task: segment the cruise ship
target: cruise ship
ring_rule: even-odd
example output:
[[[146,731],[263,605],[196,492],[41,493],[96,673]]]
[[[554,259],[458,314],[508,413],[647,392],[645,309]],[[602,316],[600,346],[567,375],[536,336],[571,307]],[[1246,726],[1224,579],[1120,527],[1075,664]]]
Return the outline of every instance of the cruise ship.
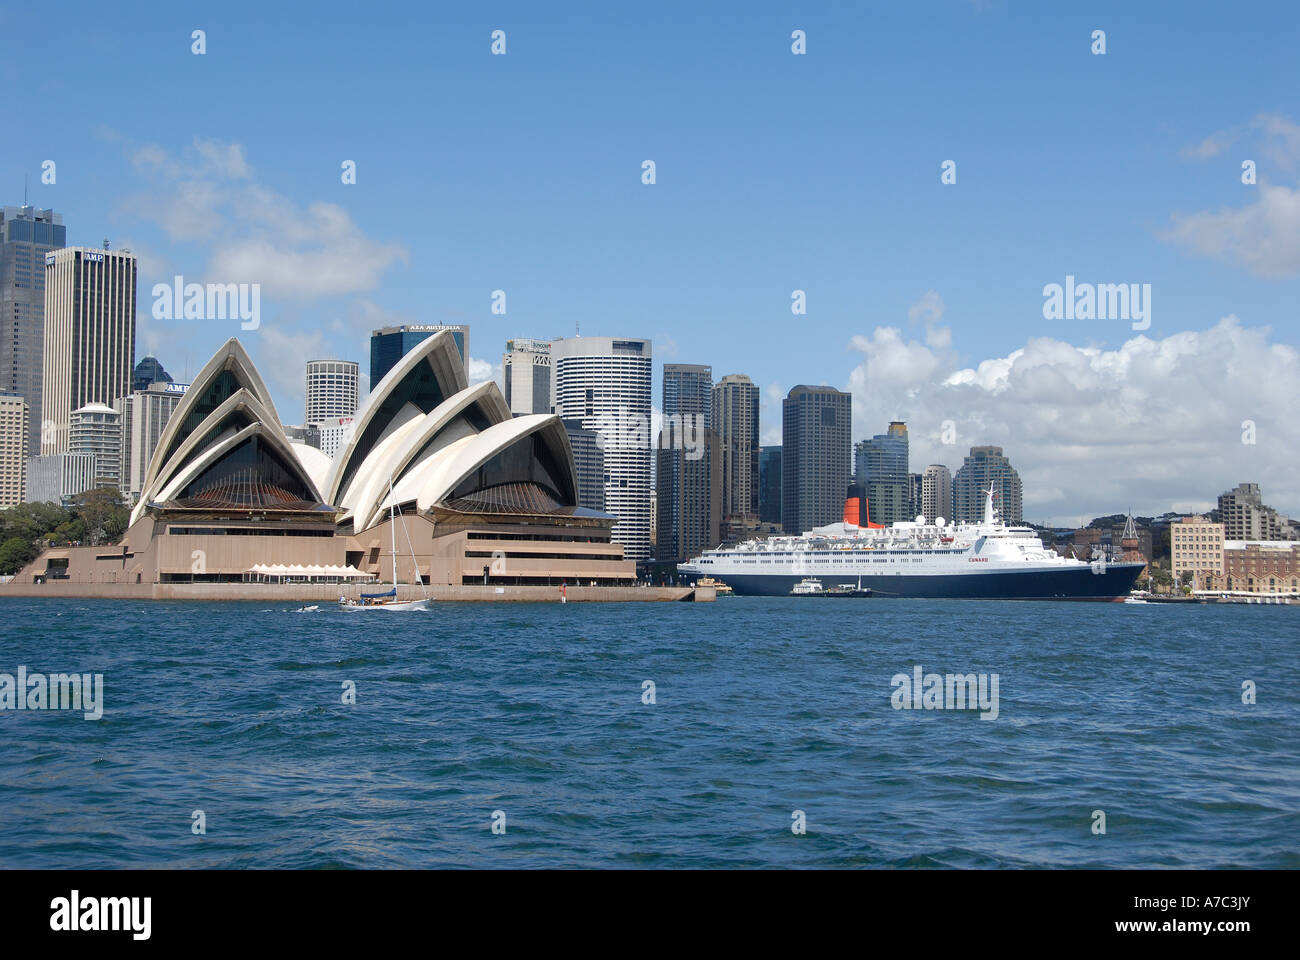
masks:
[[[786,596],[803,579],[816,576],[824,585],[847,584],[869,588],[873,597],[1020,599],[1120,600],[1127,597],[1144,564],[1131,562],[1085,561],[1062,557],[1046,546],[1030,527],[1006,525],[996,511],[989,488],[982,522],[948,524],[939,516],[932,525],[919,516],[915,522],[900,522],[887,526],[872,523],[866,515],[859,526],[856,498],[845,504],[845,521],[814,529],[797,536],[775,536],[708,551],[677,568],[682,574],[708,576],[728,583],[738,595]]]

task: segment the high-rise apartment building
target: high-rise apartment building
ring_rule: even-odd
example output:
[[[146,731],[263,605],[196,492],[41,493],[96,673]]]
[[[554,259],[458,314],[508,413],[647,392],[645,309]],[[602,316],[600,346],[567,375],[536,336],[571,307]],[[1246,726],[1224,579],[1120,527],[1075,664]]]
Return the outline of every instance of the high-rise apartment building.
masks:
[[[721,477],[718,462],[718,437],[709,429],[712,407],[712,371],[708,365],[682,364],[664,364],[663,397],[664,424],[656,440],[656,559],[662,562],[678,562],[696,556],[704,550],[719,545],[721,515]]]
[[[91,403],[73,411],[70,417],[70,434],[68,452],[74,454],[88,454],[95,458],[94,487],[106,486],[120,490],[122,483],[122,461],[123,439],[121,414],[113,407],[105,404]]]
[[[851,395],[832,387],[799,385],[792,389],[783,402],[782,489],[782,521],[786,534],[798,534],[842,519],[844,504],[851,476]]]
[[[574,337],[552,341],[552,407],[561,418],[580,420],[585,428],[598,431],[603,442],[606,511],[617,517],[612,533],[612,540],[623,545],[625,557],[639,562],[649,559],[651,466],[650,412],[651,408],[652,344],[647,338]]]
[[[760,446],[759,457],[759,520],[764,523],[782,523],[782,472],[782,446]]]
[[[563,423],[568,437],[575,462],[578,484],[578,506],[599,512],[605,512],[605,482],[604,454],[599,436],[595,430],[584,428],[580,419],[564,419]]]
[[[1255,483],[1242,483],[1218,497],[1217,518],[1223,523],[1225,539],[1235,541],[1273,541],[1297,539],[1300,535],[1300,529],[1295,522],[1271,507],[1263,504],[1260,486]]]
[[[370,387],[372,391],[398,360],[419,343],[436,333],[445,330],[450,330],[454,341],[463,362],[467,381],[469,377],[469,325],[433,324],[405,324],[373,330],[370,340]]]
[[[948,467],[941,464],[931,464],[925,468],[921,476],[922,491],[920,513],[924,515],[926,523],[934,524],[939,516],[948,521],[954,520],[954,497],[953,478]]]
[[[1195,575],[1224,574],[1225,524],[1211,521],[1206,516],[1193,516],[1174,521],[1170,525],[1171,570],[1175,576],[1188,581]]]
[[[145,382],[137,377],[135,384],[145,383],[143,387],[115,400],[112,406],[121,416],[122,440],[121,492],[132,505],[139,498],[150,461],[173,411],[182,398],[188,385],[175,383],[164,373],[165,379],[156,379]]]
[[[859,442],[855,449],[855,480],[864,490],[868,503],[870,521],[887,525],[900,521],[911,520],[915,515],[910,513],[911,491],[909,477],[909,443],[906,423],[896,421],[889,424],[887,432]]]
[[[0,391],[0,509],[6,509],[22,502],[25,495],[29,421],[28,405],[22,397],[14,393]]]
[[[315,360],[306,362],[305,423],[312,424],[353,417],[358,407],[359,365],[354,361],[334,360]]]
[[[27,457],[39,453],[40,439],[44,340],[45,280],[46,253],[66,246],[66,230],[61,216],[51,209],[41,209],[25,205],[0,207],[0,392],[10,392],[22,397],[28,406]]]
[[[759,421],[760,399],[759,389],[745,374],[726,375],[713,387],[712,404],[712,429],[717,434],[720,450],[721,488],[721,508],[724,526],[730,527],[758,518],[760,510],[759,467]]]
[[[28,458],[27,469],[26,503],[50,502],[67,506],[76,495],[95,488],[96,465],[94,456],[89,454],[63,453]]]
[[[513,416],[551,413],[551,344],[547,341],[517,338],[507,341],[502,361],[505,400]]]
[[[956,521],[978,522],[983,519],[986,494],[992,484],[994,495],[994,505],[1001,518],[1008,524],[1023,523],[1023,495],[1021,479],[999,446],[973,446],[954,478],[954,509]]]
[[[67,247],[45,254],[45,287],[41,453],[48,455],[68,451],[71,413],[89,404],[107,405],[131,392],[135,348],[137,260],[129,251],[96,250],[80,247]]]

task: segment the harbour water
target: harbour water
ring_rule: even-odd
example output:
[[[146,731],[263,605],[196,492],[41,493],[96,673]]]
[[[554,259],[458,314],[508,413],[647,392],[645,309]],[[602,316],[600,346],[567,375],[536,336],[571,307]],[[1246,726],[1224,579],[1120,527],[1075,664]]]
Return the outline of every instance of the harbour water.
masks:
[[[103,717],[88,721],[77,711],[0,710],[0,867],[1300,867],[1300,608],[874,600],[842,604],[740,597],[711,604],[442,604],[427,613],[358,615],[297,605],[8,600],[1,602],[0,671],[103,673]],[[895,709],[891,677],[925,672],[998,675],[997,719],[966,709]],[[793,833],[794,811],[804,811],[806,834]],[[1246,681],[1255,684],[1257,703],[1241,702]]]

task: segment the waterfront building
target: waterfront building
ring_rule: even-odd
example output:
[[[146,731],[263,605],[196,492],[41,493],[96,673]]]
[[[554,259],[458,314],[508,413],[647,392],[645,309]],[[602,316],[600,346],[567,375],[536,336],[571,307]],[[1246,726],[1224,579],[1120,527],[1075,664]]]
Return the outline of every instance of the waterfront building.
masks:
[[[759,442],[760,391],[747,375],[732,374],[723,377],[712,389],[711,427],[717,435],[720,451],[722,525],[725,537],[732,539],[740,529],[748,529],[758,517],[760,509]]]
[[[450,332],[461,360],[467,382],[469,377],[469,326],[454,324],[405,324],[373,330],[370,339],[370,364],[369,368],[370,386],[372,390],[380,382],[402,357],[420,343],[439,332]]]
[[[0,391],[0,510],[6,509],[22,502],[25,495],[29,421],[28,405],[20,395]]]
[[[1021,479],[999,446],[971,446],[970,452],[954,478],[954,507],[955,519],[962,522],[979,522],[983,516],[985,495],[991,484],[994,490],[994,502],[1001,518],[1008,524],[1023,524],[1023,493]]]
[[[552,404],[555,414],[565,419],[578,419],[586,429],[596,430],[603,443],[606,511],[618,518],[613,530],[613,541],[622,545],[628,558],[637,562],[650,559],[650,498],[653,437],[650,432],[652,361],[652,342],[645,338],[575,337],[554,340],[551,345],[552,369]]]
[[[93,456],[95,464],[94,487],[108,486],[120,490],[122,485],[122,460],[123,438],[121,413],[113,407],[104,404],[90,403],[72,412],[70,416],[70,435],[68,452],[74,454],[87,454]]]
[[[449,332],[428,338],[398,361],[357,412],[355,429],[335,458],[287,438],[263,381],[237,340],[229,340],[200,372],[166,424],[120,547],[48,550],[17,574],[18,583],[42,583],[54,577],[75,583],[241,583],[257,576],[257,565],[348,568],[377,579],[389,577],[395,561],[399,582],[454,586],[485,583],[529,585],[587,584],[624,585],[634,582],[635,566],[609,537],[616,518],[578,507],[574,462],[560,418],[548,414],[512,418],[495,381],[468,387],[459,355]],[[398,514],[400,530],[389,528]]]
[[[760,446],[759,455],[759,520],[764,523],[775,524],[782,524],[782,447],[778,445]]]
[[[66,230],[61,215],[50,209],[42,209],[25,204],[0,208],[0,392],[12,393],[22,397],[28,408],[27,447],[24,458],[40,453],[42,415],[41,410],[44,363],[45,261],[47,253],[66,246]]]
[[[90,454],[59,453],[28,458],[26,470],[26,490],[25,501],[29,503],[50,502],[66,506],[79,494],[94,488],[96,471],[95,457]]]
[[[1216,518],[1224,524],[1226,540],[1258,542],[1300,539],[1300,525],[1271,507],[1263,504],[1260,486],[1255,483],[1242,483],[1219,496]]]
[[[1171,570],[1175,576],[1189,583],[1196,577],[1203,578],[1207,575],[1219,575],[1224,573],[1224,524],[1212,521],[1204,516],[1197,515],[1177,520],[1170,524]]]
[[[43,367],[41,410],[42,421],[41,452],[47,455],[67,452],[72,411],[93,403],[107,405],[131,392],[135,347],[137,262],[129,251],[98,250],[81,247],[65,247],[45,255],[45,289]]]
[[[947,466],[940,464],[931,464],[926,467],[922,474],[922,504],[921,511],[927,523],[933,524],[939,516],[951,522],[954,518],[953,478]]]
[[[887,526],[895,522],[913,520],[915,515],[910,512],[911,491],[909,477],[909,444],[906,423],[895,421],[889,424],[887,432],[859,442],[855,448],[855,480],[863,488],[868,501],[870,520]]]
[[[507,341],[502,361],[502,368],[505,399],[513,415],[551,413],[551,344],[546,341],[517,338]]]
[[[356,362],[340,360],[315,360],[307,362],[305,386],[305,424],[316,424],[351,417],[356,413],[359,395],[359,366]]]
[[[137,364],[135,384],[145,384],[127,395],[116,399],[112,405],[121,417],[122,440],[121,491],[129,503],[134,503],[139,497],[147,469],[165,427],[188,385],[175,383],[163,370],[162,377],[145,381],[138,377],[141,367]]]
[[[1207,590],[1220,590],[1237,593],[1294,597],[1300,595],[1300,541],[1290,540],[1268,541],[1251,541],[1225,540],[1223,546],[1223,574],[1210,574],[1197,586]]]
[[[797,535],[813,528],[841,520],[851,471],[851,394],[828,386],[798,385],[791,390],[783,402],[782,486],[782,524],[787,534]]]

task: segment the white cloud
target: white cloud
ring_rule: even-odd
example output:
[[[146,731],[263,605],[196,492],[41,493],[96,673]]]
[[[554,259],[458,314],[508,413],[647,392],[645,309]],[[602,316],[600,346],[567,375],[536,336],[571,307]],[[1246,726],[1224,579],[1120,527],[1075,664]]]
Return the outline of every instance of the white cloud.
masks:
[[[129,212],[159,225],[173,241],[197,244],[207,251],[206,275],[199,282],[253,282],[261,284],[264,298],[311,300],[374,290],[385,271],[409,257],[403,245],[382,243],[366,236],[343,207],[319,201],[304,206],[254,181],[242,145],[197,139],[177,155],[155,145],[142,146],[131,156],[136,169],[152,183],[149,191],[130,200]]]
[[[1300,275],[1300,189],[1278,184],[1270,174],[1294,173],[1300,163],[1300,126],[1277,114],[1260,114],[1243,126],[1211,135],[1196,146],[1182,150],[1184,157],[1211,158],[1244,140],[1250,144],[1242,148],[1242,159],[1256,159],[1258,183],[1254,186],[1242,185],[1251,201],[1240,207],[1224,207],[1219,210],[1172,214],[1170,226],[1161,236],[1197,255],[1241,266],[1255,275],[1269,277]],[[1258,162],[1258,155],[1267,158],[1267,162]]]
[[[468,365],[468,379],[471,386],[482,382],[491,380],[497,382],[499,386],[502,381],[500,364],[494,364],[488,361],[479,360],[470,355]]]
[[[1247,328],[1230,315],[1209,330],[1178,333],[1159,341],[1138,336],[1114,350],[1080,347],[1050,338],[1036,338],[1007,355],[964,365],[947,347],[908,340],[894,327],[881,327],[851,343],[863,356],[848,385],[854,396],[855,438],[882,432],[890,419],[907,420],[911,441],[911,469],[919,473],[928,463],[943,463],[955,471],[972,444],[1001,445],[1024,479],[1026,519],[1070,523],[1128,509],[1159,514],[1179,503],[1209,507],[1220,492],[1245,480],[1261,482],[1267,501],[1284,511],[1300,512],[1300,422],[1294,417],[1295,385],[1300,377],[1300,350],[1269,341],[1269,328]],[[1241,443],[1244,420],[1256,422],[1257,444]],[[941,444],[943,424],[950,419],[956,426],[956,445]]]

